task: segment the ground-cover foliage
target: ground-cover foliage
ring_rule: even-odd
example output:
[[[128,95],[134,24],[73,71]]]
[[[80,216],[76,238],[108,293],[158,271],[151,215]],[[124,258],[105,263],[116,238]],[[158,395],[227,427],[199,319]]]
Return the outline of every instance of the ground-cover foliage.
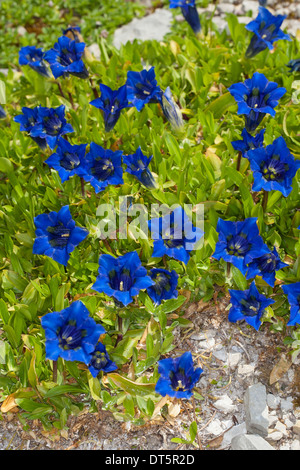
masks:
[[[24,36],[19,47],[36,46],[47,52],[58,42],[65,47],[45,56],[46,66],[58,65],[61,73],[48,77],[29,64],[19,63],[19,49],[11,48],[3,64],[10,63],[7,77],[0,75],[6,86],[7,103],[2,106],[7,115],[0,122],[1,269],[0,274],[0,379],[2,412],[17,407],[24,411],[19,418],[40,419],[46,429],[52,426],[63,430],[70,413],[79,413],[85,405],[95,412],[98,403],[115,414],[115,418],[141,424],[160,411],[161,395],[189,398],[203,370],[193,365],[190,353],[174,358],[174,328],[190,326],[183,312],[188,302],[231,296],[228,321],[238,322],[243,319],[261,335],[266,328],[282,332],[282,341],[291,346],[292,358],[300,351],[299,308],[300,247],[299,181],[299,106],[292,98],[297,73],[286,65],[299,57],[299,40],[276,40],[272,54],[268,47],[248,59],[245,55],[253,34],[232,15],[227,16],[229,32],[219,33],[211,21],[201,17],[201,33],[196,35],[187,22],[173,25],[172,33],[161,43],[153,41],[128,43],[117,50],[103,36],[99,42],[102,57],[96,61],[84,48],[76,58],[76,32],[69,31],[70,40],[59,40],[70,24],[82,26],[81,35],[86,45],[97,20],[107,29],[128,20],[127,13],[143,10],[130,2],[127,9],[106,10],[110,2],[103,2],[103,10],[88,10],[92,2],[81,2],[79,15],[73,2],[68,2],[63,24],[58,14],[60,2],[44,17],[41,29]],[[202,206],[204,215],[203,230],[196,231],[195,237],[204,241],[200,247],[185,247],[172,226],[165,241],[162,235],[165,220],[158,215],[143,225],[137,215],[152,204],[178,205],[182,222],[196,225],[194,208]],[[3,2],[3,12],[14,18],[9,2]],[[11,32],[0,39],[7,48]],[[112,215],[116,215],[117,227],[110,227]],[[21,20],[26,24],[28,12],[24,10]],[[106,203],[106,212],[98,211]],[[126,84],[127,98],[122,95]],[[126,212],[126,225],[121,223]]]

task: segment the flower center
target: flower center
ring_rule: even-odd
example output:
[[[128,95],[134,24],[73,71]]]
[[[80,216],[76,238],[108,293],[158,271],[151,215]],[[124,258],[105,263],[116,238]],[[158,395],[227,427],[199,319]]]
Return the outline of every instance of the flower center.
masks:
[[[68,66],[75,61],[76,61],[76,56],[70,51],[66,49],[62,49],[59,53],[57,60],[61,65],[65,67]]]
[[[185,375],[184,370],[180,369],[176,372],[170,371],[170,376],[171,386],[174,391],[185,391],[189,389],[190,382],[190,378]]]
[[[55,114],[54,114],[51,116],[45,117],[43,120],[44,127],[47,134],[50,135],[58,135],[60,130],[62,127],[62,123],[58,116]]]
[[[273,253],[269,253],[264,255],[258,259],[258,265],[260,270],[264,273],[269,273],[275,271],[277,262],[276,261],[276,257]]]
[[[109,283],[112,288],[112,289],[120,291],[129,291],[133,284],[132,278],[131,278],[130,274],[130,270],[123,268],[120,272],[116,272],[115,270],[110,271],[109,274]]]
[[[114,171],[114,167],[112,162],[108,159],[98,158],[100,159],[96,159],[94,165],[92,169],[92,172],[95,177],[96,178],[101,181],[105,181],[107,179],[112,175]]]
[[[227,250],[230,255],[239,256],[245,256],[245,255],[249,250],[251,245],[250,245],[248,241],[244,236],[240,235],[234,235],[228,242],[227,246]]]
[[[278,181],[283,179],[288,167],[289,166],[282,162],[277,158],[273,158],[267,162],[266,161],[263,165],[262,171],[264,178],[268,181],[274,181],[274,180]]]
[[[158,295],[161,295],[164,290],[166,291],[170,291],[171,287],[170,282],[170,278],[171,276],[165,273],[157,273],[155,277],[153,277],[154,282],[155,280],[155,285],[153,286]]]
[[[164,231],[162,239],[163,237],[164,239],[164,244],[168,246],[170,248],[175,248],[183,245],[183,240],[181,239],[175,238],[175,230],[174,223],[171,223],[170,230],[168,231]],[[164,238],[167,237],[166,239]]]
[[[91,364],[96,370],[100,370],[104,368],[107,364],[108,362],[105,352],[97,351],[96,350],[93,354],[91,362]]]
[[[246,316],[254,317],[255,316],[259,313],[260,309],[261,306],[259,301],[254,297],[252,297],[248,300],[243,300],[241,301],[242,307],[242,313]]]
[[[58,333],[58,336],[60,347],[64,349],[65,350],[71,349],[75,349],[81,346],[82,337],[84,336],[84,330],[81,330],[76,327],[76,325],[68,324],[63,326]]]
[[[47,229],[49,241],[51,245],[52,246],[60,249],[65,248],[68,243],[70,235],[70,229],[67,228],[60,223],[59,225],[53,226],[49,226]]]
[[[273,37],[276,27],[274,24],[272,24],[266,27],[266,26],[265,22],[262,22],[259,30],[261,38],[265,40],[266,41],[270,41]]]
[[[152,84],[148,81],[147,81],[143,83],[136,83],[135,86],[136,90],[135,93],[137,98],[143,100],[149,97],[153,91],[154,88]]]
[[[76,168],[80,165],[80,160],[77,154],[75,153],[64,152],[62,159],[60,161],[60,165],[65,169],[70,171]]]
[[[246,100],[249,107],[252,108],[257,109],[255,108],[260,108],[265,105],[265,96],[263,93],[262,94],[258,88],[253,88],[252,92],[251,93],[247,98]]]

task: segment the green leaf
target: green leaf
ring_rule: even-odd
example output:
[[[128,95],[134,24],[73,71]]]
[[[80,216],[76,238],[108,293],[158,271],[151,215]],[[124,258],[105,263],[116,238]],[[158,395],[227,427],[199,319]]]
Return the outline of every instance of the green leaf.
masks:
[[[3,299],[0,299],[0,314],[5,325],[6,324],[7,324],[9,320],[9,316],[10,316],[6,305]]]
[[[189,429],[190,439],[191,437],[191,441],[192,443],[195,439],[197,435],[197,425],[196,421],[193,421],[190,425]]]
[[[101,387],[99,379],[97,377],[95,378],[92,376],[91,375],[88,381],[89,387],[91,394],[92,398],[97,401],[100,400],[101,400]]]
[[[214,117],[218,119],[224,115],[225,111],[227,111],[231,106],[235,105],[235,101],[233,97],[229,92],[226,93],[220,96],[212,102],[205,108],[204,113],[209,112],[213,113]]]
[[[133,396],[139,395],[142,396],[146,396],[154,393],[155,389],[155,383],[148,383],[146,384],[142,383],[134,382],[116,373],[111,373],[107,375],[108,380],[113,382],[116,386]]]
[[[237,286],[239,290],[246,290],[248,286],[248,283],[245,277],[238,268],[237,268],[233,265],[231,265],[231,270],[233,279]]]
[[[7,173],[9,173],[13,171],[14,169],[14,167],[10,160],[4,157],[0,157],[0,172]]]
[[[55,397],[60,395],[69,394],[73,394],[82,393],[82,394],[86,393],[86,390],[75,386],[69,385],[59,385],[52,388],[48,391],[46,393],[44,396],[45,399]]]

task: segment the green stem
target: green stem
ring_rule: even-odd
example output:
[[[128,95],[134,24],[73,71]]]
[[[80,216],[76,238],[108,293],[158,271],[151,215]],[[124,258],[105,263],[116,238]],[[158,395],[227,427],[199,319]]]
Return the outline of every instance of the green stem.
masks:
[[[84,181],[83,177],[80,177],[81,185],[81,189],[82,197],[85,197],[85,190]]]
[[[119,315],[118,320],[118,326],[119,332],[115,345],[115,348],[118,344],[123,338],[122,332],[123,328],[123,322],[121,317]]]
[[[268,200],[268,191],[263,190],[263,197],[262,206],[264,211],[266,211]]]
[[[61,86],[58,80],[57,82],[56,82],[60,92],[61,95],[65,100],[66,98],[64,94]]]
[[[97,99],[99,96],[97,91],[91,78],[89,79],[94,95],[94,97]]]
[[[75,107],[73,99],[71,92],[68,92],[70,102],[73,109],[75,109]]]
[[[57,383],[57,361],[53,361],[53,382]]]
[[[193,412],[194,420],[196,423],[197,426],[197,421],[195,407],[195,399],[193,394],[192,398]],[[198,446],[201,451],[203,449],[199,434],[198,429],[197,431],[197,436]]]
[[[231,263],[227,262],[227,277],[230,277],[231,273]]]
[[[241,152],[238,152],[237,163],[237,168],[236,166],[237,171],[240,171],[241,160],[242,154]]]

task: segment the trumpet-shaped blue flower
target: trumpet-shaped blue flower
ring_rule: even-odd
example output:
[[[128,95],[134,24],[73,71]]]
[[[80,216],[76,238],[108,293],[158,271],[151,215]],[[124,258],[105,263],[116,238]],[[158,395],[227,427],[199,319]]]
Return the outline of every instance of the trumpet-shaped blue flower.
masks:
[[[254,182],[252,188],[253,191],[266,190],[264,191],[279,190],[286,198],[292,190],[292,181],[297,171],[300,167],[300,160],[295,160],[293,156],[290,152],[283,137],[279,137],[270,145],[265,148],[260,148],[248,151],[248,156],[250,163],[251,170],[253,171]]]
[[[35,143],[37,143],[42,150],[45,150],[47,147],[47,143],[45,139],[43,138],[38,137],[34,137],[31,135],[31,131],[38,122],[39,119],[38,114],[38,109],[37,107],[32,109],[31,108],[23,107],[22,110],[22,114],[14,117],[14,121],[20,124],[20,130],[28,133],[28,134],[32,139]]]
[[[6,113],[4,109],[0,106],[0,119],[4,119],[6,117]]]
[[[68,124],[65,118],[65,106],[63,105],[56,108],[39,107],[35,108],[29,112],[28,108],[22,108],[24,115],[24,118],[17,116],[14,120],[21,123],[21,130],[26,130],[35,141],[40,143],[39,145],[44,149],[48,145],[53,150],[57,144],[61,136],[67,133],[75,132],[73,128],[70,124]],[[24,113],[24,109],[25,109],[26,113]]]
[[[213,257],[218,260],[222,259],[227,262],[231,263],[239,269],[245,275],[247,270],[247,265],[251,263],[254,259],[258,258],[269,252],[269,249],[259,234],[257,223],[257,218],[248,218],[243,221],[234,222],[230,221],[225,221],[219,218],[217,225],[217,231],[219,234],[218,240]]]
[[[261,276],[263,280],[267,283],[273,288],[275,284],[275,277],[276,271],[277,271],[289,265],[285,264],[287,263],[282,262],[279,256],[275,247],[274,246],[273,252],[266,253],[260,257],[253,260],[248,266],[246,278],[251,280],[257,276]]]
[[[21,48],[19,52],[19,64],[23,66],[26,65],[30,66],[36,72],[45,77],[51,77],[50,72],[44,60],[44,53],[42,49],[35,46],[27,46]]]
[[[135,154],[127,155],[123,155],[123,162],[127,165],[126,171],[131,174],[135,176],[144,186],[150,189],[154,189],[158,187],[153,176],[151,172],[148,167],[151,160],[152,160],[153,156],[148,157],[143,154],[141,148],[139,147]]]
[[[67,181],[70,177],[75,175],[82,176],[86,174],[85,170],[83,168],[83,162],[85,155],[86,148],[87,144],[75,145],[71,145],[66,139],[60,138],[57,145],[56,152],[51,155],[45,162],[47,164],[58,172],[62,182]]]
[[[62,30],[63,35],[67,36],[79,43],[80,42],[82,42],[82,39],[79,37],[81,32],[81,28],[78,26],[70,26],[67,28]]]
[[[291,68],[290,69],[290,72],[299,72],[300,70],[300,57],[299,59],[295,59],[288,62],[287,67]]]
[[[229,290],[231,297],[231,302],[232,306],[229,311],[228,320],[234,323],[241,320],[244,320],[258,331],[261,324],[261,318],[264,312],[267,307],[275,302],[274,300],[270,299],[259,293],[255,285],[254,280],[251,284],[249,289],[243,291],[239,290]]]
[[[164,397],[166,395],[180,399],[185,398],[189,399],[193,394],[193,389],[199,380],[200,376],[204,371],[200,368],[194,368],[192,354],[189,352],[185,352],[182,356],[175,358],[169,358],[158,361],[158,370],[160,377],[156,384],[155,391]]]
[[[257,135],[253,136],[247,132],[248,131],[244,128],[241,134],[242,140],[239,140],[231,142],[232,145],[234,149],[241,152],[244,158],[248,158],[247,152],[256,148],[259,148],[263,146],[265,129],[262,129]]]
[[[93,377],[97,377],[100,371],[107,373],[111,372],[117,369],[117,365],[110,359],[105,346],[99,342],[96,347],[92,354],[91,359],[89,365],[89,370]]]
[[[93,286],[96,291],[105,293],[107,295],[114,298],[119,302],[126,306],[133,301],[133,297],[137,295],[141,289],[146,289],[155,283],[147,274],[147,270],[142,265],[139,256],[135,250],[117,258],[110,255],[101,255],[99,259],[99,274]]]
[[[290,316],[289,320],[287,324],[289,326],[293,326],[297,324],[300,324],[300,282],[299,282],[287,285],[283,285],[282,288],[284,292],[288,297],[288,299],[290,306]]]
[[[251,41],[246,52],[246,57],[250,58],[256,55],[267,48],[273,50],[274,46],[274,42],[278,40],[291,40],[290,36],[284,33],[280,28],[282,23],[286,17],[282,15],[273,16],[265,7],[259,6],[259,13],[257,18],[246,25],[246,29],[254,33],[252,37]]]
[[[140,72],[129,71],[127,74],[127,79],[126,83],[127,91],[127,98],[130,103],[137,108],[138,111],[141,111],[144,106],[148,103],[156,102],[160,102],[161,98],[162,92],[156,81],[154,67],[151,67],[148,71],[144,69]]]
[[[113,90],[109,87],[100,83],[101,96],[91,101],[90,104],[103,111],[105,127],[105,131],[108,132],[112,130],[117,122],[120,116],[122,109],[132,106],[128,103],[127,94],[127,89],[126,85],[121,86],[118,90]]]
[[[50,65],[50,67],[55,78],[62,76],[68,76],[71,74],[81,78],[88,78],[89,74],[82,59],[85,47],[84,41],[79,43],[66,36],[61,36],[55,44],[54,47],[45,53],[44,58]]]
[[[233,84],[229,89],[229,91],[235,99],[238,105],[237,115],[245,115],[245,127],[248,132],[253,132],[258,126],[266,114],[270,114],[273,118],[276,113],[274,109],[278,104],[278,100],[286,93],[286,89],[282,87],[278,87],[277,83],[268,81],[266,77],[261,73],[255,72],[252,78],[246,79],[244,83]]]
[[[57,212],[53,211],[49,213],[40,214],[33,219],[36,227],[36,238],[33,247],[33,253],[50,257],[56,261],[66,266],[68,262],[71,253],[79,243],[83,241],[88,236],[88,231],[75,225],[75,221],[73,220],[68,206],[64,206]]]
[[[55,361],[60,357],[65,360],[70,361],[79,361],[89,365],[94,351],[100,336],[105,333],[105,329],[100,325],[95,322],[93,318],[89,316],[89,311],[81,301],[75,301],[68,307],[58,312],[48,313],[41,318],[41,324],[45,331],[46,345],[46,358]]]
[[[180,7],[183,15],[185,19],[191,27],[193,30],[195,34],[197,34],[201,31],[201,27],[199,15],[195,4],[195,0],[170,0],[170,8],[175,8]]]
[[[190,257],[190,253],[195,247],[198,241],[203,237],[204,233],[199,227],[193,226],[192,222],[188,217],[182,207],[177,207],[171,214],[167,214],[163,217],[159,218],[154,218],[149,221],[149,227],[151,231],[151,236],[154,241],[152,257],[160,257],[167,255],[172,258],[174,258],[187,264]]]
[[[176,130],[181,130],[183,127],[183,121],[181,111],[178,105],[176,104],[174,100],[169,86],[166,90],[162,95],[161,98],[161,104],[163,112],[166,118],[170,123],[172,127]]]
[[[104,190],[109,184],[116,185],[123,184],[123,170],[121,165],[122,163],[122,151],[114,151],[107,149],[105,149],[99,145],[92,142],[90,145],[90,151],[87,153],[83,162],[83,169],[84,171],[83,178],[93,186],[96,193]]]
[[[164,269],[158,268],[152,268],[149,273],[151,278],[155,283],[154,285],[147,288],[147,292],[156,305],[161,304],[162,300],[166,300],[176,298],[178,297],[178,291],[176,290],[178,282],[178,274],[173,269],[171,272]]]

